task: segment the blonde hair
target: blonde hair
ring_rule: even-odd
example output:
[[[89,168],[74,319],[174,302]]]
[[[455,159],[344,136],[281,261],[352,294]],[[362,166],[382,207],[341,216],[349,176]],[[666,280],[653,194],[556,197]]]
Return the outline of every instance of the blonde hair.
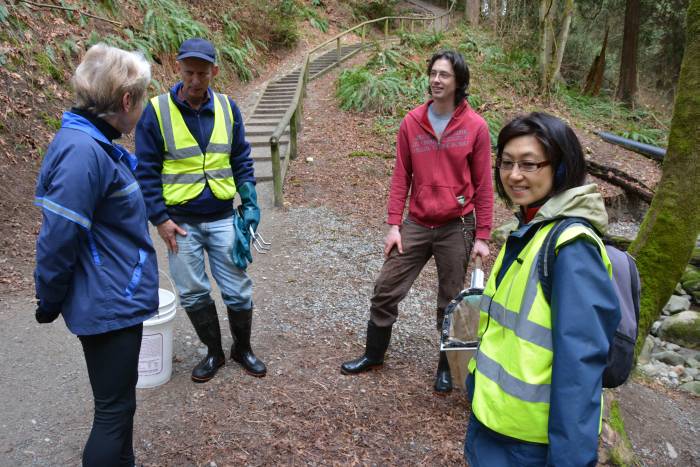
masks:
[[[141,52],[131,52],[107,45],[103,43],[99,43],[90,47],[77,68],[71,81],[75,94],[75,107],[89,111],[100,117],[104,117],[118,113],[123,110],[122,99],[126,93],[130,93],[133,102],[139,102],[143,100],[151,78],[151,66]]]

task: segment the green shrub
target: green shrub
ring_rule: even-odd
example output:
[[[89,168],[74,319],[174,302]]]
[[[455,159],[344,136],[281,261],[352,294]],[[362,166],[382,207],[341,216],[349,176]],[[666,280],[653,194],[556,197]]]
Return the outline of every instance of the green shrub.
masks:
[[[480,96],[475,93],[471,93],[467,96],[467,100],[469,104],[473,109],[477,109],[482,105],[482,101]]]
[[[349,154],[348,157],[353,158],[372,158],[391,159],[395,157],[392,154],[375,152],[373,151],[365,151],[362,150],[358,151],[354,151]]]
[[[61,127],[61,118],[54,117],[50,115],[45,111],[40,113],[40,117],[42,121],[46,124],[46,126],[55,131],[59,130]]]
[[[73,36],[66,39],[61,43],[59,47],[64,58],[67,60],[77,56],[80,52],[80,48]]]
[[[103,9],[112,13],[117,13],[119,10],[119,2],[116,0],[98,0],[98,4],[103,7]]]
[[[298,42],[300,35],[297,24],[297,18],[300,8],[296,0],[284,0],[270,8],[267,13],[270,37],[270,42],[275,46],[287,48],[291,48]]]
[[[0,23],[9,23],[8,19],[9,15],[9,12],[5,5],[0,4]]]
[[[488,111],[481,114],[485,120],[488,126],[491,142],[492,147],[496,147],[497,143],[498,135],[503,125],[502,117],[495,112],[490,112]]]
[[[56,60],[55,53],[51,47],[47,46],[44,51],[40,52],[35,56],[40,69],[44,74],[49,76],[61,84],[64,80],[62,71],[56,66]]]
[[[325,33],[329,30],[329,23],[327,19],[321,17],[317,12],[312,9],[308,8],[304,8],[302,12],[303,16],[308,20],[311,26]]]
[[[259,41],[254,41],[248,38],[244,38],[240,35],[241,27],[239,23],[225,14],[223,24],[223,39],[218,47],[222,59],[229,65],[240,80],[246,82],[252,79],[255,71],[252,57],[256,55],[259,47],[264,49],[265,47],[263,43]]]
[[[111,46],[131,51],[135,50],[143,53],[149,60],[152,59],[151,49],[151,45],[148,41],[137,35],[130,29],[125,29],[121,32],[127,37],[125,38],[112,34],[104,36],[94,31],[88,36],[87,43],[88,47],[101,42]]]
[[[362,21],[370,19],[374,19],[394,15],[398,0],[356,0],[351,3],[353,14],[356,20]]]
[[[380,44],[376,42],[372,44],[372,51],[367,63],[368,68],[372,68],[376,69],[383,68],[395,68],[407,61],[400,52],[392,48],[384,47]]]
[[[139,0],[139,4],[146,12],[143,21],[143,37],[148,39],[153,54],[164,52],[175,52],[183,41],[194,37],[208,37],[210,33],[207,27],[201,23],[193,19],[187,8],[174,0]]]
[[[382,112],[390,112],[396,107],[402,88],[406,84],[395,71],[382,73],[377,75],[365,68],[356,68],[343,71],[339,78],[336,93],[342,109],[359,111],[370,110],[376,110]]]
[[[399,34],[401,44],[412,48],[425,50],[426,49],[432,49],[436,48],[444,41],[445,37],[444,33],[440,31],[435,32],[429,31],[418,33],[403,32]]]
[[[663,146],[664,136],[665,136],[663,130],[652,128],[633,127],[632,128],[622,131],[617,132],[618,135],[640,143],[658,146]]]

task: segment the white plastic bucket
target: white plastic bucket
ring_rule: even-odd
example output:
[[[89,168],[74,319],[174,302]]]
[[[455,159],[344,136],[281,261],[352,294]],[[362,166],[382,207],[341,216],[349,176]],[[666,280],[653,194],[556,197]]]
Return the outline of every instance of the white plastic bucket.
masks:
[[[174,321],[176,314],[176,299],[173,293],[165,289],[159,288],[159,305],[158,314],[144,322],[143,334],[138,366],[138,376],[137,388],[151,388],[159,386],[169,381],[172,373],[172,349]]]

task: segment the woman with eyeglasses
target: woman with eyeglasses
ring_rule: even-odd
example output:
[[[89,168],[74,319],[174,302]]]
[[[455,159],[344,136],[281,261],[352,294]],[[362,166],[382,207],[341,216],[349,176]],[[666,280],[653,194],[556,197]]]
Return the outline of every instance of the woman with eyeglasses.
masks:
[[[599,236],[606,228],[608,219],[602,197],[593,184],[585,184],[585,162],[580,143],[572,129],[559,119],[544,113],[533,113],[513,119],[501,131],[498,138],[495,178],[498,193],[508,206],[517,205],[518,228],[510,234],[495,262],[482,299],[479,330],[480,346],[471,362],[467,385],[472,408],[465,441],[465,457],[470,466],[539,466],[549,465],[596,466],[602,409],[602,375],[605,368],[609,347],[620,318],[619,304],[611,280],[611,265]],[[546,299],[539,284],[538,255],[545,238],[557,220],[570,217],[583,218],[591,225],[572,224],[557,239],[550,302]]]

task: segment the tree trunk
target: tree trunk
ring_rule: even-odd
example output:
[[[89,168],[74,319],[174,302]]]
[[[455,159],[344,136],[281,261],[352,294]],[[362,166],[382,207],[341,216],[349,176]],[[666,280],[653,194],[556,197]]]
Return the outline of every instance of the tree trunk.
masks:
[[[663,164],[662,178],[656,188],[656,193],[635,240],[630,247],[630,253],[635,256],[642,280],[642,291],[639,333],[636,349],[638,353],[653,323],[670,297],[691,255],[700,227],[700,134],[700,28],[700,0],[690,0],[686,21],[687,27],[685,49],[676,95],[667,151]]]
[[[640,0],[627,0],[626,4],[624,28],[618,88],[616,97],[629,105],[634,105],[637,92],[637,62],[640,22]]]
[[[573,14],[574,6],[574,0],[566,0],[562,14],[562,23],[557,43],[555,44],[554,59],[550,63],[549,70],[547,74],[547,81],[546,90],[548,91],[552,89],[555,81],[562,79],[560,73],[561,65],[565,49],[569,34],[570,26]]]
[[[474,27],[479,25],[481,0],[466,0],[465,7],[465,15],[470,25]]]
[[[609,32],[609,26],[607,26],[600,54],[594,59],[586,79],[583,89],[583,94],[594,96],[598,95],[601,88],[605,70],[606,62],[606,51]]]
[[[489,0],[489,20],[491,24],[492,30],[496,31],[498,27],[498,21],[500,5],[500,0]]]
[[[540,42],[539,47],[540,75],[540,86],[543,91],[547,86],[547,74],[552,56],[552,18],[553,14],[552,9],[553,0],[540,0],[539,15],[539,30]]]

